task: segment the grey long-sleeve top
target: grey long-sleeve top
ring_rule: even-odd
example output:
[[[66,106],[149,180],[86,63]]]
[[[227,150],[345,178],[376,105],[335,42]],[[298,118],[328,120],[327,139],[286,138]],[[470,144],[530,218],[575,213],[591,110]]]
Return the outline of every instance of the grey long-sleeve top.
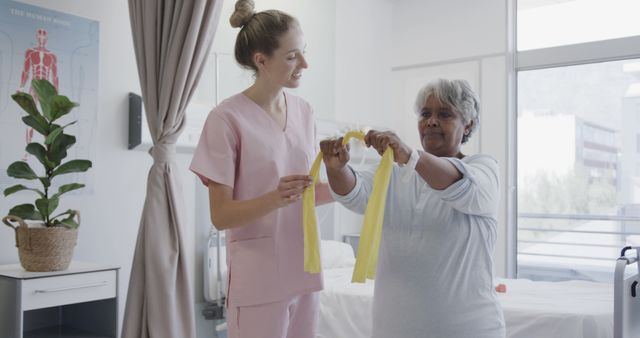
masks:
[[[497,338],[505,335],[503,314],[494,289],[492,253],[496,239],[497,215],[499,192],[498,166],[494,159],[486,155],[472,155],[461,159],[447,158],[462,174],[462,178],[444,190],[434,190],[413,169],[394,166],[387,196],[383,228],[375,282],[373,317],[373,338],[399,337],[404,338]],[[373,182],[374,171],[356,172],[356,186],[345,197],[332,193],[336,200],[355,212],[364,213]]]

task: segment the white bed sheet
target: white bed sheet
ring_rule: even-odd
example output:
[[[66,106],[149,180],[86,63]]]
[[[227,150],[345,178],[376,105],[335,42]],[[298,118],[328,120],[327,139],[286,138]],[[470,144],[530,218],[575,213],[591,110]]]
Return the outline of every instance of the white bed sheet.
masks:
[[[507,338],[613,338],[613,285],[578,281],[560,282],[537,282],[521,279],[500,279],[496,281],[507,285],[507,293],[498,295],[504,310]],[[374,282],[369,281],[365,284],[351,284],[352,268],[341,268],[324,270],[325,288],[320,294],[320,314],[317,338],[371,338],[372,319],[371,314]]]
[[[520,338],[537,338],[541,337],[556,338],[566,337],[587,338],[613,338],[613,284],[608,284],[579,281],[557,282],[536,282],[524,279],[506,279],[498,281],[507,285],[507,293],[498,295],[504,312],[507,333],[507,337]]]
[[[340,268],[336,269],[327,269],[323,270],[324,280],[324,290],[319,293],[319,318],[317,338],[371,338],[372,323],[371,313],[373,297],[373,281],[368,280],[365,284],[351,283],[353,268]]]

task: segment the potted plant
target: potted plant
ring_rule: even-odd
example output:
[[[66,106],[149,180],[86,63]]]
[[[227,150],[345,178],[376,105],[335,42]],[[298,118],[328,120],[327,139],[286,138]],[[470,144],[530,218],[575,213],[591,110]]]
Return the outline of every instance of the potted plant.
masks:
[[[29,203],[17,205],[10,209],[8,215],[3,218],[3,222],[14,229],[21,264],[26,271],[55,271],[68,269],[76,242],[80,218],[79,212],[75,210],[68,210],[55,214],[62,195],[71,191],[83,188],[85,184],[73,183],[61,185],[57,188],[57,192],[53,193],[52,182],[56,177],[66,174],[87,171],[92,165],[89,160],[76,159],[63,162],[67,155],[67,151],[76,141],[75,137],[64,132],[67,127],[76,123],[75,121],[63,125],[55,124],[59,119],[69,113],[77,104],[71,101],[65,96],[58,94],[54,86],[46,80],[32,80],[32,86],[36,97],[24,92],[18,92],[12,95],[13,100],[28,114],[21,118],[25,124],[43,136],[42,143],[32,142],[26,145],[26,151],[42,164],[42,169],[38,175],[25,160],[14,161],[7,169],[8,176],[19,179],[40,182],[39,188],[18,184],[4,189],[5,196],[21,191],[30,191],[37,195],[34,203]],[[37,109],[36,100],[41,109]],[[30,221],[30,225],[25,221]]]

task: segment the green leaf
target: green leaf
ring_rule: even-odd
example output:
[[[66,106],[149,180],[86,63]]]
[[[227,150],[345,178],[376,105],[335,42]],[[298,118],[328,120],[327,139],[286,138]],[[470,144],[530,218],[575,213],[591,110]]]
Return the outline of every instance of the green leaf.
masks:
[[[57,91],[53,85],[47,80],[41,79],[37,80],[32,80],[32,87],[35,91],[37,99],[41,106],[43,115],[47,120],[51,121],[51,110],[50,101],[53,95],[57,95]]]
[[[51,120],[50,113],[51,110],[48,102],[43,100],[40,100],[39,103],[40,103],[40,107],[42,111],[42,114],[47,121],[49,121]]]
[[[67,192],[79,189],[84,187],[86,185],[77,183],[72,183],[70,184],[63,185],[59,187],[58,193],[57,193],[51,197],[53,198],[57,198],[63,194]]]
[[[29,116],[24,116],[22,117],[22,121],[27,125],[31,127],[39,133],[45,136],[49,134],[49,125],[45,118],[39,115],[27,115]]]
[[[68,209],[68,210],[61,213],[55,216],[51,217],[51,219],[55,225],[56,222],[60,223],[59,222],[59,221],[54,220],[60,217],[65,215],[69,215],[75,212],[73,211],[75,210]]]
[[[88,170],[92,165],[91,161],[87,160],[72,160],[61,165],[56,169],[53,172],[50,177],[53,177],[59,175],[76,172],[84,172]]]
[[[37,109],[35,102],[33,98],[30,94],[22,92],[18,92],[11,96],[16,103],[25,111],[32,116],[42,116]]]
[[[49,215],[53,213],[58,206],[59,204],[59,198],[55,197],[53,197],[48,199],[48,213]]]
[[[55,129],[50,133],[48,134],[44,142],[45,144],[49,145],[63,132],[63,128],[59,127]]]
[[[38,177],[38,178],[45,188],[49,188],[50,186],[50,180],[46,177]]]
[[[54,169],[52,168],[56,167],[56,163],[55,163],[51,161],[46,157],[44,159],[45,163],[43,164],[46,166],[47,170]]]
[[[79,227],[79,225],[74,219],[75,215],[76,217],[76,212],[70,209],[66,211],[55,216],[50,219],[52,219],[52,223],[54,226],[58,226],[61,224],[69,228],[75,229],[75,228]],[[64,215],[68,215],[65,219],[61,220],[56,219]]]
[[[49,160],[47,156],[46,149],[41,145],[37,143],[32,143],[36,145],[31,146],[31,147],[34,152],[39,152],[35,154],[28,150],[30,145],[28,145],[27,150],[28,152],[32,154],[44,165],[47,170],[51,170],[57,166],[57,164]],[[36,150],[36,146],[40,148]],[[39,153],[43,151],[45,152],[43,153]]]
[[[64,224],[67,228],[74,229],[78,228],[79,226],[79,224],[73,219],[73,215],[60,221],[60,223]]]
[[[42,221],[43,219],[42,215],[37,211],[35,209],[34,205],[30,204],[24,204],[13,207],[9,212],[9,215],[16,216],[21,218],[25,220],[38,220]]]
[[[78,104],[69,100],[67,96],[57,95],[52,97],[50,101],[51,115],[51,121],[56,120],[61,117],[68,114],[74,107],[78,106]]]
[[[36,200],[35,203],[37,208],[40,212],[43,215],[48,216],[58,207],[59,201],[58,197],[54,198],[53,197],[48,199],[46,198],[41,198]]]
[[[29,188],[23,185],[19,184],[5,189],[4,192],[4,196],[8,196],[9,195],[19,191],[28,190],[33,191],[37,193],[42,197],[44,197],[44,193],[39,190],[31,188]]]
[[[56,138],[50,146],[49,149],[48,157],[56,166],[59,165],[62,159],[66,158],[67,154],[66,150],[70,148],[76,141],[76,137],[69,135],[63,133],[63,134]]]
[[[4,192],[3,191],[5,197],[10,195],[16,192],[28,189],[26,186],[19,184],[5,189]]]
[[[9,166],[7,170],[7,175],[11,177],[18,178],[26,179],[31,180],[39,178],[35,173],[30,167],[28,163],[23,161],[16,161]]]
[[[32,81],[32,86],[38,98],[42,100],[49,100],[52,96],[57,95],[57,90],[48,80],[44,79],[37,79]]]
[[[48,211],[48,207],[49,203],[48,199],[44,198],[40,198],[35,201],[35,204],[41,215],[45,216],[45,217],[49,215]]]
[[[63,129],[67,128],[67,127],[77,123],[77,121],[73,121],[69,123],[68,123],[62,127]]]
[[[47,159],[46,154],[46,149],[41,144],[33,142],[34,143],[29,143],[26,148],[26,151],[30,154],[34,155],[47,169],[48,170],[55,168],[55,164]]]
[[[51,125],[56,127],[55,128],[47,137],[45,141],[45,144],[50,144],[54,142],[58,136],[62,133],[64,129],[76,123],[77,123],[77,121],[73,121],[61,127],[58,125]]]

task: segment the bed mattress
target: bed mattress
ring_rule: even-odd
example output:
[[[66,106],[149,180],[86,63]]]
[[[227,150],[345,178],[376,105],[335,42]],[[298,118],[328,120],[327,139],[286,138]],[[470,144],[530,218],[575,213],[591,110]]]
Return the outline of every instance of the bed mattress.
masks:
[[[522,279],[498,279],[496,283],[504,283],[507,287],[507,292],[498,294],[504,312],[507,338],[613,338],[613,285],[580,281],[556,282],[541,282]],[[372,323],[371,315],[374,281],[369,281],[365,284],[357,284],[351,283],[352,268],[341,268],[324,270],[325,288],[320,294],[320,315],[317,338],[370,338]]]

